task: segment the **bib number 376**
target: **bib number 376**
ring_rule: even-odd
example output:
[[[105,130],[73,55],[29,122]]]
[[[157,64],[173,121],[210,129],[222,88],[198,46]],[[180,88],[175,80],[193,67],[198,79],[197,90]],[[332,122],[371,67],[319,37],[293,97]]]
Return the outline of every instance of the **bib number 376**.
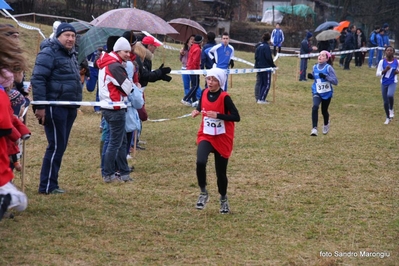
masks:
[[[318,93],[325,93],[331,91],[331,86],[330,82],[317,82],[316,84],[316,88]]]
[[[204,125],[203,132],[204,134],[213,135],[218,135],[226,133],[225,129],[225,125],[223,120],[214,118],[204,117]]]

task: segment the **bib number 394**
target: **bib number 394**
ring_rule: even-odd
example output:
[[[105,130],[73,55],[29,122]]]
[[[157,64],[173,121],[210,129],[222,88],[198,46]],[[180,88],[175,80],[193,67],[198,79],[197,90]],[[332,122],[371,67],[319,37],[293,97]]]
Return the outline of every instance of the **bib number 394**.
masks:
[[[203,133],[209,135],[218,135],[226,133],[225,129],[225,125],[223,120],[219,119],[204,117],[204,124]]]
[[[316,88],[318,93],[325,93],[331,91],[331,86],[330,82],[317,82],[316,84]]]

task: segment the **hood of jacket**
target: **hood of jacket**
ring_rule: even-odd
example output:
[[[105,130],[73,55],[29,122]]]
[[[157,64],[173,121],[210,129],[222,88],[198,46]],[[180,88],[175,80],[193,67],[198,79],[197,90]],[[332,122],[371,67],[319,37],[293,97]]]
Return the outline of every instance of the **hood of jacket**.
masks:
[[[140,61],[144,61],[144,59],[146,59],[152,61],[154,55],[151,52],[151,51],[146,48],[141,42],[137,42],[134,49],[134,53],[142,60]]]
[[[98,68],[103,69],[101,68],[105,68],[104,67],[116,62],[122,63],[122,59],[115,53],[113,52],[109,53],[103,52],[99,59],[96,61]]]

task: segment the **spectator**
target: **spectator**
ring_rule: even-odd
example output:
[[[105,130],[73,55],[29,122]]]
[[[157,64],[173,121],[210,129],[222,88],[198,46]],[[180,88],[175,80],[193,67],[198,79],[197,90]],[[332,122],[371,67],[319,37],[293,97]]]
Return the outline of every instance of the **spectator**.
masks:
[[[377,35],[379,34],[380,29],[379,27],[375,27],[375,28],[371,34],[370,35],[368,41],[368,46],[369,48],[378,47]],[[369,51],[369,55],[368,64],[369,68],[375,67],[376,64],[374,58],[375,49],[370,49]]]
[[[349,28],[345,38],[344,49],[346,51],[354,50],[356,46],[356,40],[355,35],[356,31],[356,27],[355,25],[351,25]],[[346,54],[346,55],[344,63],[344,70],[350,70],[350,63],[352,59],[353,55],[353,52],[350,52]]]
[[[196,35],[194,39],[193,43],[189,51],[187,65],[187,70],[196,70],[200,69],[201,55],[201,46],[203,39],[204,38],[200,35]],[[198,104],[197,95],[197,91],[199,87],[200,77],[200,75],[196,74],[190,74],[190,90],[187,95],[183,98],[182,103],[186,105],[191,99],[192,105],[192,107],[196,107]]]
[[[361,48],[365,47],[366,43],[366,39],[361,28],[357,28],[355,36],[355,42],[356,44],[355,49],[357,50]],[[355,52],[355,66],[357,67],[361,67],[363,63],[363,58],[364,52],[360,51],[356,51],[358,52]]]
[[[180,51],[179,59],[182,64],[182,70],[186,70],[187,63],[188,59],[189,50],[192,45],[193,41],[194,41],[195,35],[191,35],[186,41]],[[184,97],[189,93],[190,89],[190,75],[188,74],[182,74],[182,78],[184,89]],[[192,103],[191,100],[188,102],[183,102],[182,100],[182,103],[190,107]]]
[[[207,35],[207,39],[208,39],[207,43],[203,46],[201,54],[201,63],[200,68],[203,69],[211,69],[213,65],[213,62],[208,55],[209,50],[214,46],[216,45],[215,38],[215,33],[213,32],[208,32]],[[205,88],[207,88],[207,84],[205,79]]]
[[[214,46],[209,50],[208,55],[210,59],[214,61],[214,65],[215,67],[223,69],[228,70],[229,66],[232,68],[234,67],[234,60],[232,59],[234,56],[234,49],[229,43],[229,35],[226,31],[222,35],[222,43],[218,44]],[[229,82],[225,82],[225,85],[224,90],[227,91],[227,83]],[[228,80],[228,75],[226,72],[226,80]]]
[[[56,34],[54,38],[44,40],[41,45],[41,50],[37,56],[31,80],[33,91],[33,101],[82,101],[82,88],[80,82],[79,68],[74,50],[76,35],[76,31],[73,26],[67,23],[63,23],[58,26]],[[39,193],[48,194],[58,194],[66,192],[58,187],[58,173],[61,166],[62,158],[67,147],[69,136],[74,122],[77,115],[77,110],[78,106],[44,105],[36,105],[34,108],[36,117],[40,124],[44,126],[48,144],[43,160],[40,176]],[[63,61],[63,65],[58,63]]]
[[[111,102],[124,102],[133,89],[133,84],[128,78],[126,70],[122,64],[130,59],[131,46],[125,37],[120,37],[113,46],[113,52],[103,54],[103,56],[96,61],[99,68],[99,90],[100,101]],[[119,175],[121,180],[127,182],[132,180],[130,177],[130,169],[127,163],[127,154],[126,150],[127,144],[127,140],[125,131],[126,117],[126,106],[104,106],[102,108],[102,114],[108,125],[109,135],[108,145],[104,155],[103,181],[107,183],[119,181]]]
[[[388,23],[384,23],[382,27],[384,30],[384,47],[386,47],[390,45],[389,35],[390,35],[389,29],[389,25]]]
[[[281,48],[282,44],[284,41],[284,34],[281,28],[279,23],[276,23],[276,28],[272,31],[271,36],[271,41],[274,47],[273,54],[275,56],[276,56],[276,52],[278,48],[278,53],[281,53]]]
[[[262,42],[257,47],[255,51],[255,68],[269,68],[276,67],[273,61],[269,44],[270,38],[270,33],[266,32],[262,37]],[[265,104],[270,103],[266,100],[271,84],[271,77],[272,71],[265,71],[263,72],[257,72],[255,88],[255,99],[258,104]]]
[[[309,31],[308,33],[307,31],[306,37],[302,40],[300,50],[300,55],[304,55],[308,54],[314,50],[317,50],[317,47],[311,45],[311,40],[313,36],[313,34]],[[299,81],[307,81],[306,76],[307,66],[309,58],[307,57],[305,58],[301,58],[300,61],[300,74]]]
[[[383,56],[383,50],[385,46],[384,37],[385,31],[382,27],[379,32],[379,34],[377,34],[377,42],[378,46],[377,55],[377,62],[380,62]]]
[[[211,69],[213,65],[213,62],[208,55],[206,51],[208,49],[216,45],[215,38],[215,33],[213,32],[208,32],[207,35],[207,43],[204,45],[203,46],[201,54],[201,63],[200,68],[203,69]],[[208,51],[209,53],[209,50]]]

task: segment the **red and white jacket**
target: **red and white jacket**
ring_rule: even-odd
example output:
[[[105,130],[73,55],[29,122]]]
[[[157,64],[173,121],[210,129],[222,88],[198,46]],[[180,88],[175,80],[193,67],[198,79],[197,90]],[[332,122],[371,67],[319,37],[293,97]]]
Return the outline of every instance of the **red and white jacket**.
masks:
[[[112,109],[117,110],[122,109],[127,107],[125,105],[121,106],[114,106],[110,104],[108,105],[105,103],[114,102],[126,102],[127,100],[126,96],[130,94],[133,88],[131,81],[128,78],[125,68],[122,64],[123,60],[121,59],[119,55],[114,52],[108,53],[104,52],[101,57],[97,60],[97,64],[99,68],[98,84],[99,90],[99,96],[100,102],[103,102],[105,104],[100,108],[107,109]]]

